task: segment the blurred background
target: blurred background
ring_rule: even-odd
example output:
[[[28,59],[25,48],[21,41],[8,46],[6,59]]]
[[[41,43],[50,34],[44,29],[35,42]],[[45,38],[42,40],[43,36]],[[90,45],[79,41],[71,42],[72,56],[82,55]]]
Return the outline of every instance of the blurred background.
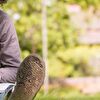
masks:
[[[27,56],[32,53],[36,53],[43,57],[45,61],[46,65],[46,76],[45,80],[44,85],[41,89],[36,98],[36,100],[99,100],[100,98],[99,93],[100,95],[100,77],[99,79],[100,73],[100,0],[18,0],[8,0],[8,3],[2,6],[2,10],[3,8],[9,15],[13,20],[18,34],[19,42],[20,43],[22,60]]]

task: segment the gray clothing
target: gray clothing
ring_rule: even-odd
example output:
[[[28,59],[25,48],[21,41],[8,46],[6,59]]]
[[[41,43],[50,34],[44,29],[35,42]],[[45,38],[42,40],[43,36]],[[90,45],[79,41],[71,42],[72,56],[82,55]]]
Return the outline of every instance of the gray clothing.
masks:
[[[4,68],[0,68],[0,83],[15,83],[16,79],[16,76],[18,68],[8,67]]]
[[[15,28],[12,22],[7,14],[0,10],[0,83],[7,82],[15,82],[16,76],[17,71],[19,66],[20,66],[20,50],[17,36]]]
[[[17,37],[15,28],[12,22],[8,16],[7,14],[0,10],[0,67],[19,67],[20,63],[20,52],[19,45]]]

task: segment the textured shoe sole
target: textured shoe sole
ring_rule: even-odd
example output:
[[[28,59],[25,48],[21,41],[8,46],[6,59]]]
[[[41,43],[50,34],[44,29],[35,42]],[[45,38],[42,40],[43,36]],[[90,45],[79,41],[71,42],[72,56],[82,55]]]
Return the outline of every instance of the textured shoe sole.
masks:
[[[10,100],[32,100],[34,98],[41,87],[44,81],[45,73],[45,65],[42,59],[36,55],[33,54],[29,56],[25,58],[25,59],[21,64],[17,74],[17,81],[14,91],[11,95],[9,99]]]

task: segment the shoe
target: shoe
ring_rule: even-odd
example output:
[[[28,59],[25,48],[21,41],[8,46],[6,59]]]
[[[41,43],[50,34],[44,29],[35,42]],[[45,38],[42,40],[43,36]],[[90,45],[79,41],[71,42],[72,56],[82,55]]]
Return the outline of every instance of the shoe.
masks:
[[[25,58],[23,62],[21,64],[18,71],[17,76],[17,80],[14,91],[13,92],[9,98],[8,100],[33,100],[43,84],[45,76],[45,65],[42,59],[38,56],[34,54],[31,55]]]

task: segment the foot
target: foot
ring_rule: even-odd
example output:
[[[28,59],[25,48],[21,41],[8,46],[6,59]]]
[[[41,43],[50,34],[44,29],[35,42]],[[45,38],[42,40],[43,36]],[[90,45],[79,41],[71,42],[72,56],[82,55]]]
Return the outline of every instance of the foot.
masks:
[[[10,100],[32,100],[34,98],[41,87],[44,81],[45,73],[45,67],[44,63],[41,58],[36,55],[33,54],[31,55],[26,58],[25,59],[21,64],[17,74],[17,82],[14,90],[9,99]]]

